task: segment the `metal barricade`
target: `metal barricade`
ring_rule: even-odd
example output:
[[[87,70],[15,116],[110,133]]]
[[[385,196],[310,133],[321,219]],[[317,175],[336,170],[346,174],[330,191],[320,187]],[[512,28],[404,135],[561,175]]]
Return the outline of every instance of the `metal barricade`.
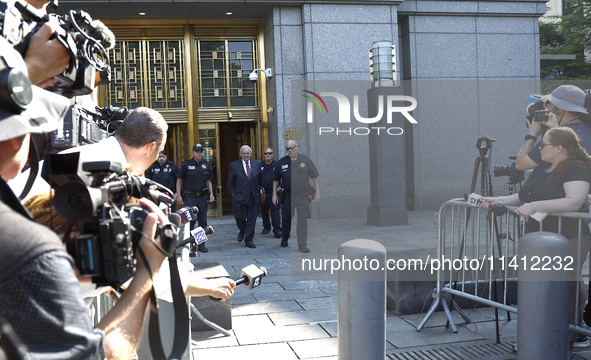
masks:
[[[433,292],[434,300],[425,317],[417,327],[417,331],[421,330],[436,310],[441,306],[453,331],[457,333],[457,327],[451,314],[450,304],[457,297],[476,303],[512,313],[517,313],[516,294],[519,266],[538,266],[544,272],[548,267],[557,266],[556,261],[562,262],[561,266],[570,265],[576,272],[576,279],[582,279],[582,269],[587,257],[591,241],[583,231],[591,219],[589,213],[569,212],[548,214],[540,226],[540,231],[544,222],[553,217],[557,218],[559,233],[565,219],[576,219],[577,225],[576,238],[571,239],[571,254],[579,254],[573,257],[572,263],[567,264],[568,259],[533,259],[537,264],[523,264],[532,259],[518,258],[518,250],[519,238],[524,234],[525,226],[524,218],[514,214],[515,207],[507,207],[508,212],[496,216],[489,210],[471,205],[462,199],[454,199],[444,203],[437,214],[438,230],[437,259],[431,259],[430,264],[432,271],[437,271],[437,285]],[[576,313],[569,326],[570,330],[591,336],[591,330],[582,326],[582,312],[587,293],[582,297],[581,281],[576,281],[576,289],[574,303]],[[455,306],[459,313],[469,323],[470,321],[460,308]]]

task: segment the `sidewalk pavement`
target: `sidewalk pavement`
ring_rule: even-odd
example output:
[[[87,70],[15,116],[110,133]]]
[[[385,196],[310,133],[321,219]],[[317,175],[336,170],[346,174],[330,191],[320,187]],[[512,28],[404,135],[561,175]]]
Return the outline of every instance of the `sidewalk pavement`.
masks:
[[[409,226],[379,227],[368,225],[365,219],[308,220],[310,254],[299,253],[294,239],[289,240],[291,248],[280,248],[280,239],[274,238],[272,233],[261,236],[262,222],[258,218],[254,242],[257,249],[250,249],[236,241],[237,229],[232,216],[207,220],[216,230],[207,243],[208,251],[191,259],[198,269],[199,263],[218,262],[224,266],[232,278],[237,279],[243,267],[252,264],[265,267],[269,273],[258,288],[249,291],[243,286],[238,287],[232,299],[232,336],[226,337],[214,331],[193,332],[192,338],[195,342],[192,352],[194,359],[327,359],[338,359],[337,327],[338,307],[336,278],[323,274],[299,273],[295,270],[303,258],[310,256],[336,258],[338,245],[353,239],[371,239],[382,243],[388,251],[388,258],[423,258],[436,255],[437,243],[437,228],[434,219],[435,211],[409,211]],[[446,327],[446,318],[443,312],[435,313],[420,333],[415,330],[431,303],[431,298],[426,298],[423,313],[401,316],[387,313],[386,359],[427,359],[468,360],[517,359],[511,347],[516,342],[517,326],[517,314],[511,314],[511,320],[507,322],[507,312],[499,311],[500,344],[495,342],[494,308],[463,309],[473,322],[466,325],[456,311],[451,311],[459,328],[456,334]],[[591,348],[576,352],[576,359],[591,359]],[[303,277],[311,279],[303,282]]]

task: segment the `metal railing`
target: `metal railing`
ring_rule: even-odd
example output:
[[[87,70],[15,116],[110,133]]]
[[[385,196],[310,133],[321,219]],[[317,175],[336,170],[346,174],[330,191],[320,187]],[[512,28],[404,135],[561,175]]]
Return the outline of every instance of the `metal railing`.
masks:
[[[507,207],[508,212],[496,216],[489,210],[471,205],[462,199],[454,199],[444,203],[437,214],[438,230],[437,260],[431,262],[432,270],[437,270],[437,285],[432,294],[434,301],[416,331],[421,330],[436,310],[441,306],[453,331],[457,333],[457,327],[451,314],[450,303],[454,302],[457,297],[508,312],[508,321],[511,313],[517,313],[518,309],[515,305],[517,298],[516,294],[519,266],[523,265],[518,256],[519,239],[525,232],[525,219],[514,214],[515,207]],[[572,266],[576,272],[576,279],[582,279],[582,270],[591,241],[583,230],[591,220],[591,216],[587,213],[575,212],[549,213],[540,226],[540,231],[544,222],[553,217],[558,219],[558,231],[562,231],[564,219],[575,219],[577,224],[576,241],[570,238],[571,246],[570,254],[574,254]],[[581,326],[584,301],[579,296],[575,296],[575,317],[569,326],[570,330],[591,336],[591,330]],[[467,323],[471,321],[457,305],[457,310]],[[580,294],[582,281],[576,281],[576,294]],[[496,316],[498,329],[499,316]],[[537,265],[542,267],[544,262]]]

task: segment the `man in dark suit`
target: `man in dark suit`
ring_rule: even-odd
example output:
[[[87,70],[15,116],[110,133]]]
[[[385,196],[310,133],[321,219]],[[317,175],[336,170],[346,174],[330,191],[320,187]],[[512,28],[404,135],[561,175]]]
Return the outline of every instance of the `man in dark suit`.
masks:
[[[261,162],[257,160],[251,159],[252,151],[248,145],[245,145],[240,148],[240,154],[241,160],[237,160],[231,163],[228,179],[228,188],[232,198],[232,207],[239,233],[237,238],[238,242],[245,241],[245,245],[250,248],[257,248],[253,242],[256,221],[260,200],[260,193],[261,181],[260,174]]]

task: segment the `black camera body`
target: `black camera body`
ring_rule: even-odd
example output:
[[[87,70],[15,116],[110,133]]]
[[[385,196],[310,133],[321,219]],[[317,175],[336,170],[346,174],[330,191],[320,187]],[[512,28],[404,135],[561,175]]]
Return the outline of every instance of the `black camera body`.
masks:
[[[63,150],[82,145],[95,143],[112,135],[130,111],[125,107],[114,107],[110,106],[102,108],[98,107],[93,111],[78,105],[73,105],[67,115],[58,126],[58,130],[51,134],[51,148],[57,150]]]
[[[120,164],[108,161],[100,162],[84,162],[81,169],[92,176],[91,185],[86,184],[78,172],[78,164],[80,160],[80,152],[67,154],[49,154],[46,158],[42,175],[55,190],[54,206],[61,216],[73,222],[83,222],[82,233],[67,245],[68,251],[74,258],[80,274],[92,277],[93,283],[102,286],[111,286],[117,288],[135,274],[137,260],[135,256],[142,233],[144,221],[149,212],[137,204],[128,204],[129,197],[147,198],[157,203],[166,198],[158,189],[160,185],[148,179],[133,176],[123,171]],[[163,246],[161,251],[169,256],[173,254],[178,238],[178,230],[172,223],[158,228]]]
[[[526,179],[525,178],[524,172],[516,169],[516,163],[514,162],[508,166],[504,166],[496,165],[493,170],[494,176],[496,177],[505,176],[509,176],[509,185],[515,185]],[[511,155],[510,159],[514,159],[515,157]]]
[[[102,23],[94,21],[89,14],[82,10],[73,10],[63,15],[47,15],[34,8],[23,0],[1,0],[0,5],[0,35],[6,38],[21,55],[25,57],[32,37],[41,27],[45,23],[51,21],[60,24],[55,37],[63,44],[70,54],[70,63],[65,71],[57,76],[58,82],[46,90],[70,97],[91,93],[95,86],[95,71],[104,72],[108,66],[104,62],[108,57],[102,42],[110,42],[111,34]]]
[[[533,120],[536,122],[547,122],[549,117],[549,111],[547,110],[537,110],[534,112],[534,116]]]

